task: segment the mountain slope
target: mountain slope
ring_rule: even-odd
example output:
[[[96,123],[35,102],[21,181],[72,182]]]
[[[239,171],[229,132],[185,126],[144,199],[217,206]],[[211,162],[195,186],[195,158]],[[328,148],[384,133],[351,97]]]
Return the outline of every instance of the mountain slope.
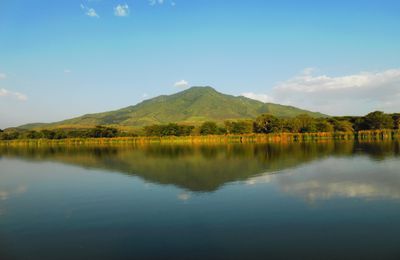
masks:
[[[230,119],[253,119],[263,113],[270,113],[278,117],[292,117],[301,114],[307,114],[313,117],[324,117],[325,115],[293,107],[270,103],[265,103],[247,98],[242,96],[237,97],[220,93],[210,87],[192,87],[192,88],[170,95],[162,95],[142,102],[136,105],[113,111],[107,112],[83,115],[83,116],[49,124],[40,124],[40,128],[49,127],[76,126],[111,125],[132,126],[141,126],[174,122],[197,124],[208,120],[220,122]],[[20,127],[25,128],[29,125],[22,126]]]

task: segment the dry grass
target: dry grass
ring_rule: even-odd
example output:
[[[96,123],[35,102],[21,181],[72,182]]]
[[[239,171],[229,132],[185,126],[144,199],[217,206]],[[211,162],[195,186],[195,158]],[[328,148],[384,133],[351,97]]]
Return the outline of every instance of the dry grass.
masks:
[[[8,145],[12,146],[25,145],[39,146],[44,145],[59,144],[74,145],[97,144],[138,144],[161,143],[178,143],[190,144],[213,143],[217,144],[224,143],[275,143],[298,142],[322,140],[386,140],[397,139],[400,135],[400,130],[375,130],[373,131],[360,131],[356,133],[350,132],[328,132],[306,133],[285,133],[263,134],[226,135],[191,136],[175,137],[177,136],[155,137],[127,137],[105,138],[70,138],[57,140],[43,139],[21,139],[4,141],[0,141],[0,145]]]

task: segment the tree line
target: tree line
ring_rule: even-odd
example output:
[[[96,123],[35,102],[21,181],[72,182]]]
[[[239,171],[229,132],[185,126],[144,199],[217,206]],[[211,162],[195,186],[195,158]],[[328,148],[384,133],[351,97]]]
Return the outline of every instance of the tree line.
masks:
[[[400,114],[386,114],[380,111],[376,111],[362,117],[351,116],[341,117],[317,118],[311,117],[305,114],[290,118],[279,118],[269,114],[262,114],[254,120],[239,120],[233,121],[231,120],[225,121],[223,125],[218,124],[212,121],[205,122],[198,127],[174,124],[162,125],[154,125],[145,127],[145,136],[164,136],[211,135],[236,134],[265,133],[304,133],[327,132],[354,132],[362,130],[398,129],[400,125]]]
[[[198,126],[178,124],[174,123],[145,126],[141,135],[148,136],[174,136],[207,135],[242,134],[259,133],[304,133],[327,132],[355,132],[363,130],[400,129],[400,113],[389,114],[379,111],[375,111],[361,117],[352,116],[321,118],[313,118],[305,114],[290,118],[279,118],[269,114],[262,114],[254,120],[231,120],[225,121],[223,125],[210,121],[205,122]],[[32,130],[0,130],[0,140],[27,139],[38,139],[42,138],[49,139],[82,138],[106,138],[117,137],[138,136],[137,133],[123,131],[113,127],[98,126],[88,129],[60,129],[48,130],[46,129],[38,131]]]
[[[15,129],[7,131],[0,130],[0,140],[28,139],[42,139],[40,138],[49,139],[55,139],[78,138],[108,138],[115,137],[128,136],[128,134],[117,129],[116,128],[100,126],[95,126],[97,127],[86,129],[55,129],[53,130],[45,129],[37,131],[35,130],[23,130]]]

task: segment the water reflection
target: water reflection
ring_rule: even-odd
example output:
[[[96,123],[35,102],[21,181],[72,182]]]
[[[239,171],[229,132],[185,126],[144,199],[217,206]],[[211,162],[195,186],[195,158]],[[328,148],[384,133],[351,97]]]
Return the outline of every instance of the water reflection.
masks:
[[[194,146],[176,145],[73,147],[0,147],[0,259],[191,259],[194,255],[206,259],[324,259],[329,256],[333,259],[397,259],[400,227],[400,177],[399,142],[360,143],[346,142],[324,142],[319,143],[248,145],[211,145]]]
[[[342,142],[317,142],[315,143],[267,144],[259,145],[202,145],[192,146],[186,145],[108,146],[89,147],[65,146],[41,147],[0,147],[0,156],[36,161],[53,161],[76,165],[87,168],[103,169],[138,176],[149,182],[164,184],[172,184],[191,191],[213,191],[230,182],[239,181],[246,181],[250,183],[270,181],[269,175],[282,172],[295,167],[304,172],[295,176],[287,175],[277,179],[285,192],[296,194],[300,193],[309,198],[320,197],[328,197],[332,194],[381,194],[386,193],[395,194],[387,190],[397,190],[399,181],[395,172],[386,172],[382,178],[371,172],[377,165],[369,165],[368,161],[374,160],[379,161],[399,156],[399,142],[380,142],[364,143]],[[309,163],[331,157],[336,158],[348,158],[344,160],[329,160],[319,164]],[[394,188],[382,187],[378,182],[382,179]],[[347,159],[355,156],[362,157],[362,162]],[[368,182],[363,184],[358,181],[362,178]],[[187,195],[181,195],[180,199],[187,200]],[[306,164],[308,168],[300,168]],[[378,186],[371,187],[371,183]],[[353,165],[358,165],[356,170]],[[376,171],[382,170],[376,167]]]
[[[7,210],[4,202],[5,202],[11,198],[20,196],[21,195],[26,193],[28,189],[27,185],[19,184],[14,187],[4,187],[0,186],[0,217],[6,214]]]
[[[218,146],[204,146],[156,145],[137,147],[130,146],[120,147],[59,147],[23,148],[6,148],[1,151],[2,155],[34,160],[48,160],[78,165],[89,168],[99,168],[139,176],[150,182],[176,185],[194,191],[212,191],[229,182],[247,179],[252,176],[265,172],[269,172],[297,166],[298,164],[317,159],[331,153],[336,148],[330,142],[325,144],[291,145],[265,145],[259,146],[255,145],[249,146],[238,145]],[[346,144],[346,149],[351,150],[353,144]]]
[[[265,182],[269,177],[264,175],[276,173],[321,159],[331,157],[343,157],[366,156],[374,160],[382,160],[399,156],[399,142],[374,142],[370,143],[336,142],[323,142],[321,143],[307,143],[248,145],[202,145],[198,146],[178,145],[119,146],[87,147],[68,146],[38,147],[0,147],[0,156],[39,161],[53,161],[76,165],[87,168],[104,169],[139,176],[147,181],[162,184],[172,184],[193,191],[213,191],[227,183],[240,180],[254,182],[261,179]],[[338,187],[326,184],[325,180],[349,178],[353,176],[344,174],[350,169],[352,161],[343,160],[339,162],[327,161],[321,164],[313,164],[312,173],[296,174],[300,178],[313,179],[313,182],[306,182],[291,176],[282,184],[285,190],[313,190],[316,196],[324,195],[317,190],[330,190],[329,194],[338,189],[344,189],[350,194],[353,189],[340,185]],[[370,172],[368,165],[359,171],[363,178],[379,176]],[[369,186],[358,186],[359,193],[373,188]],[[290,187],[290,180],[298,186]],[[341,175],[338,167],[344,168]],[[253,178],[261,174],[265,177]],[[390,174],[396,179],[396,174]],[[364,165],[369,159],[365,159]],[[398,182],[389,182],[393,184]]]
[[[378,162],[374,162],[369,159],[364,157],[357,156],[352,158],[331,158],[316,162],[296,169],[295,174],[291,172],[274,176],[270,175],[263,175],[249,179],[245,182],[252,185],[262,183],[269,183],[274,182],[282,192],[289,194],[293,196],[302,198],[310,202],[335,198],[352,198],[375,199],[383,198],[388,199],[400,199],[400,176],[398,168],[400,165],[399,161],[393,160],[387,160]]]
[[[382,160],[386,158],[399,156],[399,142],[358,143],[348,142],[337,143],[333,142],[325,142],[323,143],[245,145],[226,145],[216,146],[204,145],[200,146],[170,145],[128,146],[84,147],[69,146],[47,147],[37,147],[33,148],[25,147],[18,148],[12,147],[0,147],[0,156],[15,157],[27,160],[39,160],[54,161],[77,165],[88,168],[98,168],[121,172],[126,174],[139,176],[151,182],[176,185],[194,191],[212,191],[229,182],[248,179],[256,175],[274,173],[303,164],[331,156],[341,156],[345,157],[357,155],[365,155],[375,160]],[[336,168],[336,165],[327,165],[328,169]],[[319,176],[326,178],[326,173]]]
[[[22,194],[26,192],[27,190],[27,186],[25,185],[18,185],[18,186],[14,188],[4,189],[0,190],[0,200],[6,200],[11,196]]]

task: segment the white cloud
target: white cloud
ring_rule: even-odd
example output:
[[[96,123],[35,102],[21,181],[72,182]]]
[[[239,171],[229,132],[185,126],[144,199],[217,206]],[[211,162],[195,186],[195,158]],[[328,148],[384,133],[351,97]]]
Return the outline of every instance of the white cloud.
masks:
[[[400,69],[393,69],[380,72],[362,72],[357,74],[335,77],[331,77],[326,75],[314,76],[311,74],[304,74],[293,78],[279,84],[274,89],[274,96],[285,103],[290,103],[302,106],[313,110],[317,110],[331,114],[364,114],[373,110],[400,111]]]
[[[13,92],[3,88],[0,88],[0,97],[12,97],[17,99],[21,101],[26,101],[28,99],[27,96],[18,92]]]
[[[70,69],[64,69],[64,73],[68,74],[72,72]]]
[[[251,92],[244,92],[246,93],[242,93],[241,95],[248,98],[261,101],[264,102],[273,102],[273,98],[265,94],[258,94]]]
[[[175,88],[176,87],[181,88],[185,88],[189,87],[189,83],[185,80],[181,80],[174,83]]]
[[[149,4],[152,6],[157,5],[155,4],[159,4],[162,5],[164,2],[164,0],[149,0]]]
[[[332,115],[362,115],[375,110],[382,110],[386,112],[393,112],[400,111],[400,69],[392,69],[380,72],[362,72],[355,74],[335,77],[324,75],[313,75],[315,69],[305,69],[302,73],[292,78],[277,84],[269,93],[261,94],[245,93],[248,97],[260,100],[265,96],[269,98],[275,102],[299,107]]]
[[[114,12],[115,16],[123,17],[128,16],[130,12],[129,10],[129,6],[126,4],[122,5],[118,5],[115,7],[114,8]]]
[[[0,91],[0,96],[5,96],[9,95],[9,91],[3,88],[1,88]]]
[[[27,96],[18,92],[15,92],[13,93],[18,100],[25,101],[28,99]]]
[[[95,10],[96,9],[90,8],[89,8],[81,3],[80,6],[83,11],[84,9],[85,14],[90,17],[98,18],[100,17]]]
[[[8,76],[4,73],[0,73],[0,80],[3,79],[4,79]]]
[[[88,15],[90,17],[94,17],[99,18],[99,16],[93,8],[89,8],[86,13],[86,15]]]

